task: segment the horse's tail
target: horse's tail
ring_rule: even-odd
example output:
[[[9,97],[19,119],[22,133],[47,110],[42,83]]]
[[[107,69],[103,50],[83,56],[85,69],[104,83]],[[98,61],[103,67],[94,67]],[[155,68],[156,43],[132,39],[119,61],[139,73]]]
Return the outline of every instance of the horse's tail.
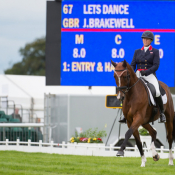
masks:
[[[174,112],[173,125],[173,130],[172,134],[174,142],[175,142],[175,112]]]

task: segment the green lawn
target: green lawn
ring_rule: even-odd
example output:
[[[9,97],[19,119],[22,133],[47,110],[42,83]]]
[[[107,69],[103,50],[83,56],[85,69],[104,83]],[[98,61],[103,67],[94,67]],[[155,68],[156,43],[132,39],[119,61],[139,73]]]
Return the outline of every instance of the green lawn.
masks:
[[[139,174],[148,175],[152,175],[156,174],[163,175],[167,174],[168,175],[175,174],[175,166],[168,166],[168,159],[161,159],[157,162],[154,162],[152,158],[147,158],[146,168],[140,168],[141,162],[141,158],[113,157],[102,157],[84,156],[62,155],[55,154],[35,153],[28,153],[12,151],[0,151],[0,175],[27,175],[31,174],[44,175],[48,175],[59,174],[64,175],[71,174],[76,175],[74,174],[81,175],[119,175],[117,174],[128,175],[132,174],[136,175]]]

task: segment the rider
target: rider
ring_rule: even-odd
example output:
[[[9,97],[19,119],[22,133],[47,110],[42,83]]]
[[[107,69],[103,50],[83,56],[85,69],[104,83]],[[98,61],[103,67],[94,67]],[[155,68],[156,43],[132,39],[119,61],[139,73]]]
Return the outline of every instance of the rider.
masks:
[[[158,104],[160,111],[160,121],[161,123],[166,122],[166,118],[164,114],[164,110],[162,98],[160,93],[158,81],[156,77],[156,73],[155,73],[159,67],[160,61],[159,52],[160,51],[154,48],[150,45],[154,38],[154,36],[152,32],[150,31],[144,31],[141,37],[143,42],[143,46],[141,49],[135,50],[135,51],[132,62],[131,63],[131,67],[135,70],[137,64],[137,68],[136,75],[139,79],[141,77],[143,78],[150,83],[154,85],[156,91],[156,95],[155,99],[157,104]],[[124,118],[119,121],[119,122],[124,123],[126,123],[126,119]]]

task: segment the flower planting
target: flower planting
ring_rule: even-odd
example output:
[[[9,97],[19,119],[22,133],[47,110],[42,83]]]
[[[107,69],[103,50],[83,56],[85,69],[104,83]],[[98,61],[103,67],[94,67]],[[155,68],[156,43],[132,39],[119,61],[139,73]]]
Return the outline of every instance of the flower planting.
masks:
[[[75,131],[75,136],[73,136],[70,138],[70,142],[73,143],[75,142],[80,143],[103,143],[102,138],[107,136],[107,134],[105,130],[98,131],[98,128],[93,129],[95,130],[89,129],[87,131],[83,132],[78,135],[77,131],[76,133]]]

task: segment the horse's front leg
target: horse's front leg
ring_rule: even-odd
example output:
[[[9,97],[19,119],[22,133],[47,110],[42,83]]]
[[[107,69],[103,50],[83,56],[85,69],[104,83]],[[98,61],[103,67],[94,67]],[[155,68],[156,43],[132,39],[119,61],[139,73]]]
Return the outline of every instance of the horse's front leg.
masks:
[[[146,161],[147,161],[145,156],[144,153],[141,141],[140,140],[140,136],[138,130],[136,130],[133,134],[134,137],[138,148],[142,159],[141,167],[145,167],[145,165]]]
[[[117,153],[116,157],[117,156],[124,156],[124,150],[127,142],[131,136],[138,128],[141,124],[142,123],[142,119],[140,115],[136,114],[138,115],[133,117],[133,121],[130,127],[126,133],[125,135],[125,139],[122,144],[121,147]]]

